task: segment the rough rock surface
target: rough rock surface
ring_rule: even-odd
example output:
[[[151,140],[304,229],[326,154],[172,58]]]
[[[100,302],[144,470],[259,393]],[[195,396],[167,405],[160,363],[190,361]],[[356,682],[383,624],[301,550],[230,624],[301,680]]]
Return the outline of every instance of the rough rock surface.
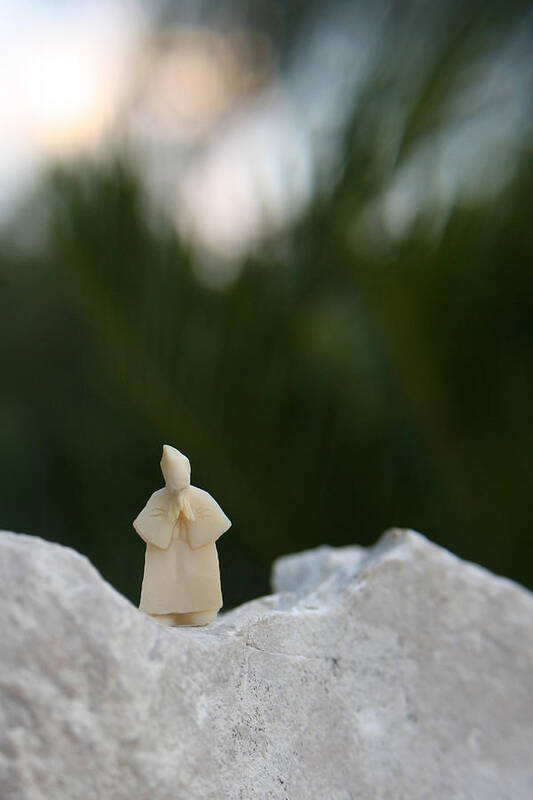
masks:
[[[319,549],[280,560],[273,571],[278,594],[259,599],[221,617],[207,629],[163,629],[114,591],[84,557],[71,550],[25,535],[0,534],[0,796],[8,800],[145,800],[250,798],[428,800],[530,800],[533,796],[533,598],[526,590],[449,554],[415,533],[393,531],[374,548]]]

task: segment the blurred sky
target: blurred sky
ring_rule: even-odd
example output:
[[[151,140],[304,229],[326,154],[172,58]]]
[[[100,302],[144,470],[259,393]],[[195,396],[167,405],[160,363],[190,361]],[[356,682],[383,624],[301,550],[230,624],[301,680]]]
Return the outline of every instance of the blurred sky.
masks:
[[[456,5],[414,3],[399,15],[397,3],[312,3],[288,46],[280,31],[281,6],[274,2],[252,3],[143,3],[133,0],[62,0],[3,0],[0,6],[1,46],[0,218],[5,224],[49,163],[124,151],[131,155],[149,191],[155,218],[162,211],[198,249],[201,278],[212,283],[225,283],[239,269],[239,257],[268,233],[279,233],[302,213],[316,192],[326,192],[339,173],[342,134],[371,76],[395,83],[394,102],[388,102],[379,133],[384,168],[391,174],[384,190],[370,200],[354,224],[354,235],[376,248],[382,246],[384,236],[400,240],[423,213],[431,221],[429,228],[437,236],[456,202],[477,202],[481,197],[497,195],[512,176],[519,158],[531,143],[533,14],[525,11],[498,36],[482,23],[468,41],[468,51],[457,49],[456,87],[447,87],[439,118],[398,170],[391,169],[404,140],[406,119],[439,55],[439,42],[451,37]]]

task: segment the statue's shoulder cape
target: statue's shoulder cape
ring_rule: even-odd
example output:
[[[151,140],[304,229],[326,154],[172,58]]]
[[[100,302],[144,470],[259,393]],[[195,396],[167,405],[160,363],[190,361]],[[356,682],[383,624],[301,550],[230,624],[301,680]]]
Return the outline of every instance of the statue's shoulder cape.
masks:
[[[211,495],[204,490],[191,486],[188,491],[188,495],[195,518],[187,523],[187,533],[190,544],[193,550],[215,541],[230,528],[231,522]]]
[[[194,520],[187,520],[187,537],[190,545],[194,550],[215,541],[231,527],[231,522],[211,495],[207,492],[191,485],[185,490],[192,510],[194,514]],[[175,523],[169,513],[169,505],[171,501],[171,496],[168,489],[164,488],[153,493],[145,507],[133,522],[134,529],[143,540],[165,550],[170,544]]]

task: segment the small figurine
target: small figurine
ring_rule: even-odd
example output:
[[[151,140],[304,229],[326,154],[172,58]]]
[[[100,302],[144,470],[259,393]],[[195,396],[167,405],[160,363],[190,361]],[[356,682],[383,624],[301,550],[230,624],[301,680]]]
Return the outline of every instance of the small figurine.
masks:
[[[161,624],[177,626],[182,625],[193,626],[208,625],[215,617],[222,604],[219,565],[215,541],[230,528],[231,522],[213,498],[205,491],[190,485],[190,464],[188,459],[174,447],[164,444],[161,465],[166,486],[153,494],[133,524],[136,531],[147,544],[140,604],[139,609],[157,618]]]

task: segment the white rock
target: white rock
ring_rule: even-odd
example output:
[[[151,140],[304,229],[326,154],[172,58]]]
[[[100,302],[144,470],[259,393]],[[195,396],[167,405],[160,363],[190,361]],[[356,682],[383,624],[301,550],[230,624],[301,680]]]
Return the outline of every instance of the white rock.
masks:
[[[0,534],[0,796],[9,800],[131,800],[288,798],[292,800],[441,800],[531,800],[533,793],[533,597],[523,588],[461,561],[413,532],[392,532],[372,550],[324,548],[280,560],[273,571],[280,594],[256,600],[219,618],[211,627],[165,629],[139,611],[107,585],[86,559],[69,549],[24,535]]]

